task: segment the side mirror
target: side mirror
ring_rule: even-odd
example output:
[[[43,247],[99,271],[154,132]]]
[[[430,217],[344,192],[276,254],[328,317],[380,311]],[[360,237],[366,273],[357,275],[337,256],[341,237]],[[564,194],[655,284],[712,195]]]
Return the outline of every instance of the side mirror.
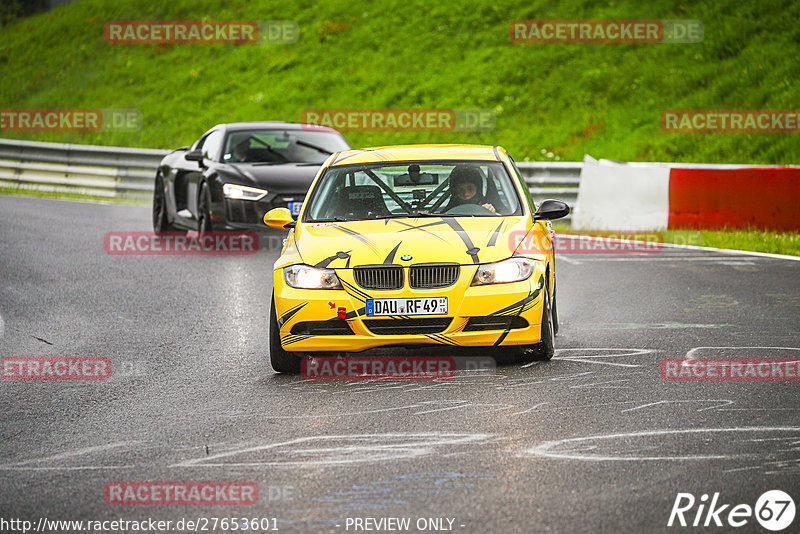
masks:
[[[201,149],[197,149],[186,153],[184,157],[188,161],[193,161],[202,162],[204,158],[203,154]]]
[[[273,228],[283,229],[284,228],[293,228],[296,224],[289,210],[283,207],[275,208],[266,213],[263,220],[266,225]]]
[[[549,220],[562,218],[569,214],[570,210],[569,206],[565,202],[552,199],[546,199],[540,204],[533,217],[534,220]]]

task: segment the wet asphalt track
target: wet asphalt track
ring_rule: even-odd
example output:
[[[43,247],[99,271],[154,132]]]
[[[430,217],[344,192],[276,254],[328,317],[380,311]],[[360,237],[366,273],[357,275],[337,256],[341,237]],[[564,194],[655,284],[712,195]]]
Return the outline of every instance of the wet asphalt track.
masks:
[[[800,261],[669,249],[649,256],[574,255],[557,260],[560,325],[556,356],[551,362],[499,368],[495,373],[462,373],[452,380],[381,382],[308,381],[273,374],[267,360],[271,267],[278,250],[262,250],[252,256],[108,256],[103,250],[103,235],[110,230],[150,230],[148,206],[106,205],[15,196],[0,196],[0,356],[108,356],[115,372],[107,381],[4,381],[0,383],[0,517],[31,519],[169,519],[235,516],[276,518],[281,532],[348,532],[346,518],[450,518],[454,532],[622,532],[703,531],[665,527],[677,492],[720,493],[720,502],[752,505],[766,489],[786,490],[800,506],[800,399],[797,382],[665,382],[659,375],[660,359],[694,356],[792,356],[800,354]],[[103,501],[103,487],[108,481],[228,480],[257,482],[260,502],[250,506],[110,506]],[[753,519],[737,532],[763,532]]]

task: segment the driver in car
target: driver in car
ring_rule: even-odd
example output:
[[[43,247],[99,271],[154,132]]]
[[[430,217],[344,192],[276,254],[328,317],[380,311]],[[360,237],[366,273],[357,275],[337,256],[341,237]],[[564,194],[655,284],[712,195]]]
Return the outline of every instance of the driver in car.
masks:
[[[233,147],[233,152],[229,162],[247,162],[250,146],[250,140],[246,138],[238,143]]]
[[[456,206],[467,204],[478,204],[495,214],[496,210],[492,204],[488,202],[481,192],[482,188],[482,177],[479,169],[475,167],[465,167],[463,166],[454,168],[450,175],[451,199],[446,209],[446,211]]]

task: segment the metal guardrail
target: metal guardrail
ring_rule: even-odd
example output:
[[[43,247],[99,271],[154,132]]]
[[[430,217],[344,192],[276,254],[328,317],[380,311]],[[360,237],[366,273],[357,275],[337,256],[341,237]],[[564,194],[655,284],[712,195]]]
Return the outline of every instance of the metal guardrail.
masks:
[[[152,196],[155,171],[160,161],[170,151],[164,150],[36,142],[7,139],[0,139],[0,185],[8,185],[22,188],[62,192],[74,192],[108,197],[123,196],[145,198]],[[546,198],[559,198],[574,206],[577,198],[582,162],[517,162],[518,167],[536,201]]]
[[[143,149],[22,141],[18,140],[0,139],[0,185],[47,191],[72,192],[109,197],[119,196],[145,198],[152,196],[155,169],[169,150]]]

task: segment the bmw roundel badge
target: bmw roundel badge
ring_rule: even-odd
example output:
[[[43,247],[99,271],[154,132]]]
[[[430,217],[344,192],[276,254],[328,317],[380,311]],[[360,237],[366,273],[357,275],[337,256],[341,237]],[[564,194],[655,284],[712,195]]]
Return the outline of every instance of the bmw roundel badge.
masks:
[[[404,261],[410,261],[414,258],[410,255],[402,255],[400,259]]]

